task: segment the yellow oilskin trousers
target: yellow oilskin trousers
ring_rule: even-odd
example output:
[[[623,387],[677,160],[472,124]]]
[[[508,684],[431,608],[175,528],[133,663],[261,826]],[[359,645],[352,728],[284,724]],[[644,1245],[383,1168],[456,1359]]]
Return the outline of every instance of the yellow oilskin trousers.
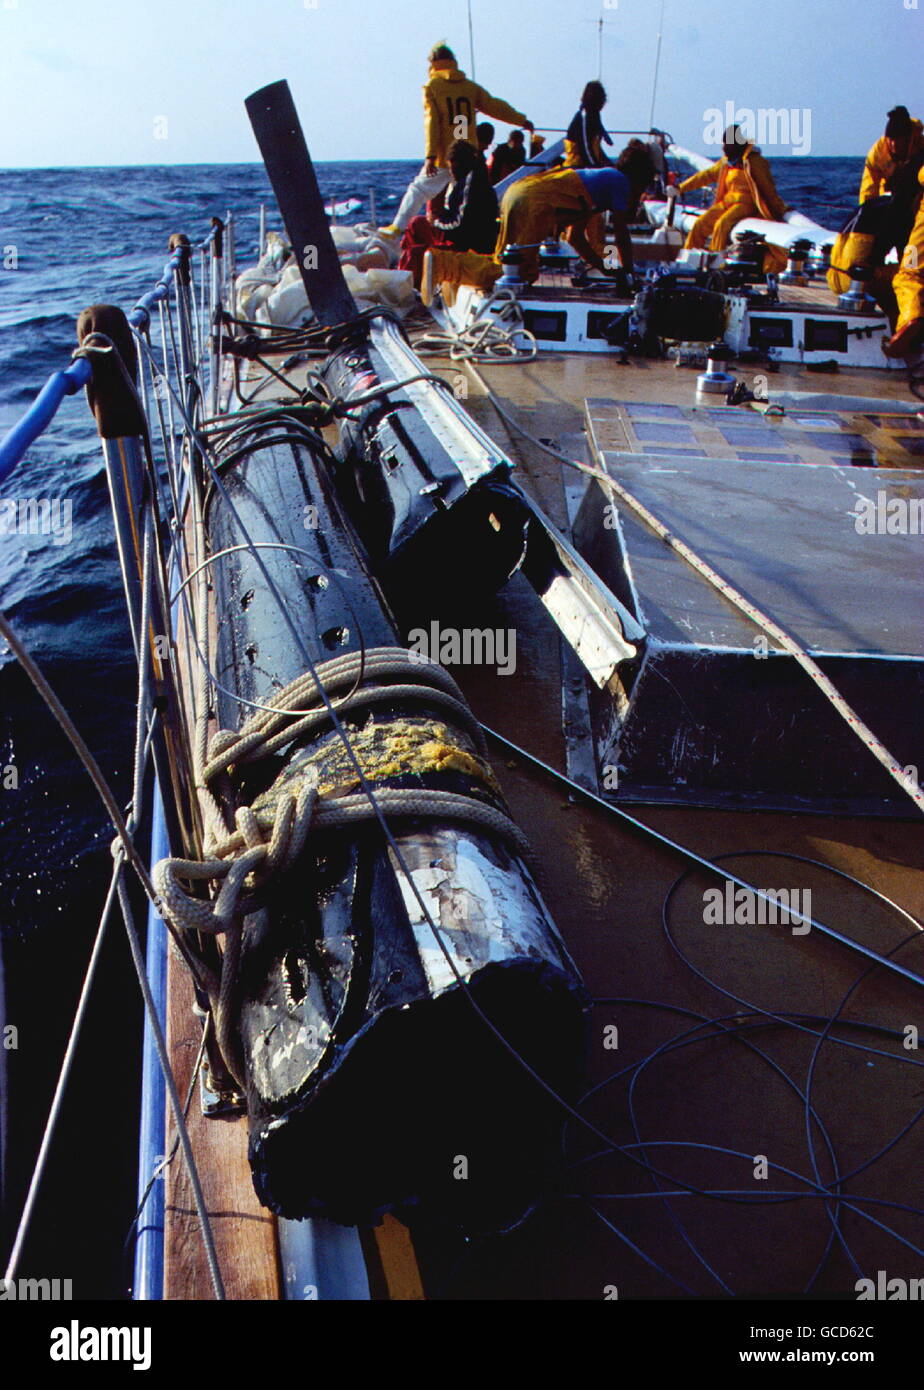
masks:
[[[924,318],[924,198],[922,198],[911,234],[902,256],[901,264],[893,279],[892,284],[898,307],[898,318],[896,331],[900,331],[916,320]],[[919,182],[924,188],[924,168],[919,174]]]
[[[570,243],[572,226],[576,214],[582,215],[582,227],[589,243],[602,258],[604,250],[603,218],[595,216],[584,226],[583,215],[592,210],[593,202],[578,173],[568,168],[523,178],[511,186],[503,196],[500,211],[500,230],[494,255],[498,262],[505,246],[509,244],[521,244],[533,247],[524,254],[521,270],[522,277],[530,283],[537,278],[539,270],[539,250],[533,245],[551,237],[564,236]]]
[[[684,245],[689,249],[703,249],[708,241],[710,251],[722,251],[727,246],[735,225],[746,218],[753,216],[774,221],[781,221],[787,209],[776,190],[769,166],[752,144],[743,147],[740,165],[732,165],[724,158],[679,184],[680,194],[711,184],[718,184],[713,206],[695,222]]]
[[[851,281],[849,271],[852,266],[866,266],[872,263],[876,238],[872,233],[851,232],[839,234],[831,250],[831,266],[827,273],[827,284],[834,294],[843,294],[849,289]],[[866,291],[893,321],[896,312],[894,291],[895,266],[880,265],[875,268],[872,278],[865,283]]]
[[[696,220],[687,237],[685,244],[686,249],[702,249],[706,247],[713,251],[723,250],[729,244],[734,227],[741,221],[759,214],[751,190],[750,182],[744,168],[726,167],[716,200],[712,206]],[[696,181],[700,176],[695,176],[680,186],[681,192],[687,191],[690,186],[697,187],[706,183],[707,179],[702,179],[702,184]],[[707,169],[704,174],[713,172]]]
[[[494,255],[489,257],[472,252],[458,253],[446,251],[433,251],[433,280],[441,282],[451,301],[458,286],[462,284],[489,291],[501,274],[501,255],[507,244],[523,244],[531,247],[524,253],[520,273],[527,282],[535,281],[539,272],[539,243],[548,238],[563,235],[570,243],[572,226],[577,214],[585,214],[593,208],[593,202],[578,174],[566,169],[523,178],[511,186],[503,196],[500,211],[500,230]],[[602,218],[592,218],[584,233],[588,241],[602,258],[604,251]]]
[[[702,249],[708,247],[712,251],[723,251],[729,244],[734,227],[740,222],[748,218],[758,216],[753,202],[749,199],[714,205],[698,218],[688,234],[685,244],[685,249]]]

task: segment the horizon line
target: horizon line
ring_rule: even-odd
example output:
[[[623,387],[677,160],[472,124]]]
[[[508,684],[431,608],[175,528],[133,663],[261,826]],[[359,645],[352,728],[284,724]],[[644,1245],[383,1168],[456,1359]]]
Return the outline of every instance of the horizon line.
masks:
[[[139,169],[173,169],[215,167],[243,167],[264,168],[262,160],[197,160],[168,162],[116,162],[101,164],[17,164],[0,166],[0,173],[35,172],[62,172],[78,170]],[[400,163],[421,164],[420,155],[408,156],[383,156],[373,159],[346,158],[312,159],[313,164],[367,164]],[[866,156],[854,152],[847,154],[817,155],[781,155],[771,154],[765,157],[773,160],[804,161],[812,159],[850,159],[863,160]]]

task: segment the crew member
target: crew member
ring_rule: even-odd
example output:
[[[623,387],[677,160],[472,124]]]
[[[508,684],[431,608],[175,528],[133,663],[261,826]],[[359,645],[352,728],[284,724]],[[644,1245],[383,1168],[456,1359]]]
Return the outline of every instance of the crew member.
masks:
[[[480,112],[510,124],[533,130],[533,125],[524,115],[468,79],[458,67],[452,50],[442,43],[431,51],[429,77],[423,90],[425,115],[425,162],[420,172],[407,189],[393,224],[380,230],[386,235],[395,236],[404,231],[413,217],[450,182],[451,175],[448,162],[449,149],[455,140],[464,139],[476,146],[476,113]]]
[[[482,163],[487,171],[487,152],[494,140],[495,134],[495,127],[489,122],[479,122],[476,128],[477,144]]]
[[[924,131],[921,120],[911,118],[906,106],[898,106],[889,112],[884,134],[872,147],[867,156],[861,182],[859,200],[861,204],[872,198],[882,196],[892,191],[892,181],[897,172],[915,155],[924,152]]]
[[[917,352],[924,344],[924,166],[918,172],[918,181],[922,194],[911,234],[902,254],[901,263],[892,283],[898,309],[898,317],[894,336],[883,347],[889,357],[908,357]]]
[[[697,219],[689,233],[685,245],[686,249],[703,249],[707,244],[712,251],[723,250],[729,243],[733,229],[742,220],[754,216],[780,222],[788,207],[777,193],[769,166],[752,143],[748,142],[740,126],[735,125],[727,128],[724,135],[723,158],[680,184],[677,191],[682,195],[691,190],[712,184],[717,184],[715,199],[711,207]]]
[[[432,218],[433,226],[445,236],[455,250],[490,254],[496,244],[498,232],[498,200],[483,160],[468,142],[459,140],[450,149],[449,159],[453,182],[447,191],[443,213]]]
[[[869,271],[864,283],[867,292],[888,316],[898,336],[899,305],[896,298],[899,268],[886,258],[894,247],[902,270],[908,270],[904,255],[922,200],[922,191],[919,179],[924,163],[924,135],[920,121],[912,121],[906,107],[897,107],[889,112],[885,133],[868,153],[860,190],[860,205],[845,224],[833,246],[827,280],[833,292],[840,294],[847,290],[853,277],[853,268],[859,266]]]
[[[612,145],[612,140],[602,123],[601,113],[607,99],[606,91],[600,81],[589,81],[584,88],[579,109],[569,126],[564,139],[565,156],[564,163],[567,168],[592,168],[611,167],[611,162],[603,151],[603,143]],[[605,218],[601,213],[590,220],[584,230],[587,241],[593,248],[602,247],[605,240]]]
[[[611,163],[602,150],[603,144],[613,145],[613,141],[603,126],[601,112],[608,98],[601,82],[591,81],[586,84],[582,95],[580,107],[570,124],[565,136],[565,166],[571,168],[602,167]]]
[[[651,195],[656,198],[664,198],[673,177],[667,165],[667,150],[670,143],[670,139],[666,132],[653,128],[649,132],[648,146],[651,151],[655,167],[655,174],[651,187]]]
[[[524,247],[520,270],[523,279],[530,282],[539,276],[539,242],[562,235],[590,265],[607,275],[623,278],[634,270],[629,219],[655,171],[650,152],[644,143],[633,139],[620,155],[615,168],[587,169],[558,169],[518,180],[506,190],[501,203],[501,226],[493,257],[435,250],[425,255],[421,291],[425,304],[430,302],[435,284],[443,284],[444,296],[452,299],[459,285],[465,284],[489,291],[502,273],[501,257],[506,246],[514,243]],[[614,267],[604,257],[605,247],[591,242],[588,231],[598,212],[611,211],[615,241],[622,269]]]
[[[490,175],[492,184],[496,185],[522,166],[526,161],[525,141],[523,131],[515,128],[510,134],[507,141],[495,148],[490,165]]]

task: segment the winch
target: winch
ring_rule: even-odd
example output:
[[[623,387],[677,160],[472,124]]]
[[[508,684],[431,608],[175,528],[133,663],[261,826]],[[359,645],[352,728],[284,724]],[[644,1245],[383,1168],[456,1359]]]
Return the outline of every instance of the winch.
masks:
[[[697,392],[724,395],[735,385],[735,378],[724,369],[722,364],[731,360],[732,350],[723,342],[714,342],[708,350],[707,371],[697,376]]]
[[[788,249],[788,260],[786,268],[779,277],[781,284],[797,286],[805,286],[808,282],[806,268],[808,257],[812,249],[812,243],[807,239],[801,238],[792,242]]]
[[[844,311],[859,314],[878,314],[878,308],[874,300],[866,293],[865,286],[872,279],[874,272],[873,266],[855,265],[850,266],[850,284],[848,290],[838,297],[838,307]]]
[[[502,273],[496,284],[496,288],[509,290],[515,294],[520,294],[528,288],[528,282],[523,279],[521,272],[526,248],[515,244],[507,244],[501,256]]]

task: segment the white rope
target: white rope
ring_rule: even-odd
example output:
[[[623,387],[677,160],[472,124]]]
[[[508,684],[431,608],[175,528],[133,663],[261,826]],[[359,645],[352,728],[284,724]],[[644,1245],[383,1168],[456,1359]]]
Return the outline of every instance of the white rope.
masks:
[[[482,361],[500,364],[523,363],[534,360],[538,352],[538,344],[534,334],[523,326],[522,308],[515,294],[509,289],[495,290],[489,297],[480,303],[463,329],[430,330],[414,337],[411,344],[416,352],[446,356],[455,361]]]

